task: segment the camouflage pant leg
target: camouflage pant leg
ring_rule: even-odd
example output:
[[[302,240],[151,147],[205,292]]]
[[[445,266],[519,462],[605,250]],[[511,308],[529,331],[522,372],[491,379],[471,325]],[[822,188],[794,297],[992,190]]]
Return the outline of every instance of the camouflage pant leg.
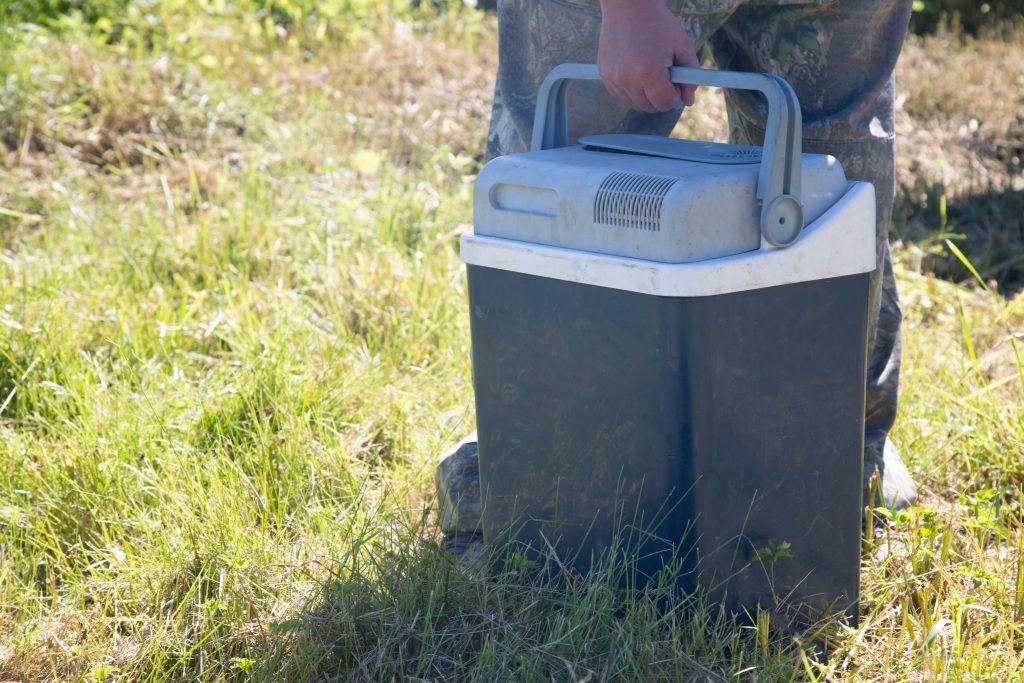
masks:
[[[912,9],[910,0],[843,0],[825,7],[798,6],[770,8],[750,5],[738,9],[710,41],[719,68],[746,71],[771,71],[784,77],[794,88],[800,100],[804,120],[803,142],[805,151],[831,154],[840,160],[849,179],[870,181],[876,190],[877,268],[871,279],[868,336],[867,396],[865,422],[865,480],[876,470],[884,470],[886,437],[896,417],[901,345],[901,315],[888,244],[894,187],[894,84],[892,73],[902,45]],[[763,104],[752,94],[734,91],[727,94],[733,139],[758,144],[763,137]],[[907,474],[903,497],[912,499],[913,487]],[[899,460],[892,448],[888,460]],[[893,468],[902,468],[902,463],[894,462]]]

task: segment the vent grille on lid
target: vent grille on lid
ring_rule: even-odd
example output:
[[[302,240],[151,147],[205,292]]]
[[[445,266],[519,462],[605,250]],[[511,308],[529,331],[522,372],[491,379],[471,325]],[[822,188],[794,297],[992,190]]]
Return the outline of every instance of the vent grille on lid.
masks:
[[[678,178],[625,172],[615,172],[604,179],[599,188],[595,199],[594,210],[594,223],[655,231],[660,230],[662,204],[671,186],[677,182]]]

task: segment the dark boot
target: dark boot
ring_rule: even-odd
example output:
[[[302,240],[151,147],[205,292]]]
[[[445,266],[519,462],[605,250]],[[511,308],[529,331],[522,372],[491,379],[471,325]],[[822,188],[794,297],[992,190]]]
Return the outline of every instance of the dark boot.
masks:
[[[476,438],[476,432],[472,432],[451,450],[440,457],[435,473],[435,481],[439,510],[439,523],[443,536],[445,549],[454,557],[462,558],[478,554],[484,545],[481,527],[481,495]]]
[[[865,505],[870,503],[872,507],[883,507],[895,511],[915,505],[918,497],[916,486],[898,451],[889,439],[885,439],[882,457],[866,455],[864,475],[864,497]],[[881,485],[874,486],[878,499],[871,501],[872,476],[877,473]]]

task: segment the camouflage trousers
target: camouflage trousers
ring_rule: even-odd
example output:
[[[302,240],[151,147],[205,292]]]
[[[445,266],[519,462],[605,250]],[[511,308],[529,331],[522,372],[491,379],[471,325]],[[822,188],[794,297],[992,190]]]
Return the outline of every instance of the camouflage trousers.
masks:
[[[903,43],[910,16],[912,0],[666,0],[699,49],[706,45],[719,69],[776,73],[786,79],[798,94],[803,114],[803,147],[806,152],[831,154],[840,160],[849,178],[873,183],[877,202],[877,269],[871,278],[868,341],[867,395],[865,417],[865,480],[891,463],[892,474],[909,482],[909,490],[894,497],[913,495],[913,485],[887,436],[897,414],[901,314],[888,246],[894,187],[894,67]],[[499,64],[487,150],[489,157],[526,151],[530,145],[537,87],[551,68],[563,62],[596,62],[601,19],[599,0],[499,0]],[[576,83],[570,89],[570,132],[573,138],[586,134],[615,132],[667,135],[679,119],[680,110],[653,115],[629,109],[612,98],[600,83]],[[766,113],[759,95],[744,91],[726,91],[731,141],[740,144],[761,144]]]

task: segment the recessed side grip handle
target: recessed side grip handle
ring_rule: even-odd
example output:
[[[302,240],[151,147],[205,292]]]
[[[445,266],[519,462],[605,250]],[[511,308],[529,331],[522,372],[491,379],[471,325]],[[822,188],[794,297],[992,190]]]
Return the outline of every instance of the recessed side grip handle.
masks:
[[[672,82],[761,92],[768,100],[768,116],[756,194],[761,205],[760,230],[765,240],[775,247],[785,247],[796,241],[803,227],[803,212],[801,202],[801,141],[802,119],[798,100],[791,86],[782,78],[772,74],[709,70],[685,67],[671,67],[670,76]],[[566,92],[571,80],[601,80],[596,64],[568,64],[556,66],[542,82],[538,93],[531,149],[535,151],[568,146],[568,119]]]

